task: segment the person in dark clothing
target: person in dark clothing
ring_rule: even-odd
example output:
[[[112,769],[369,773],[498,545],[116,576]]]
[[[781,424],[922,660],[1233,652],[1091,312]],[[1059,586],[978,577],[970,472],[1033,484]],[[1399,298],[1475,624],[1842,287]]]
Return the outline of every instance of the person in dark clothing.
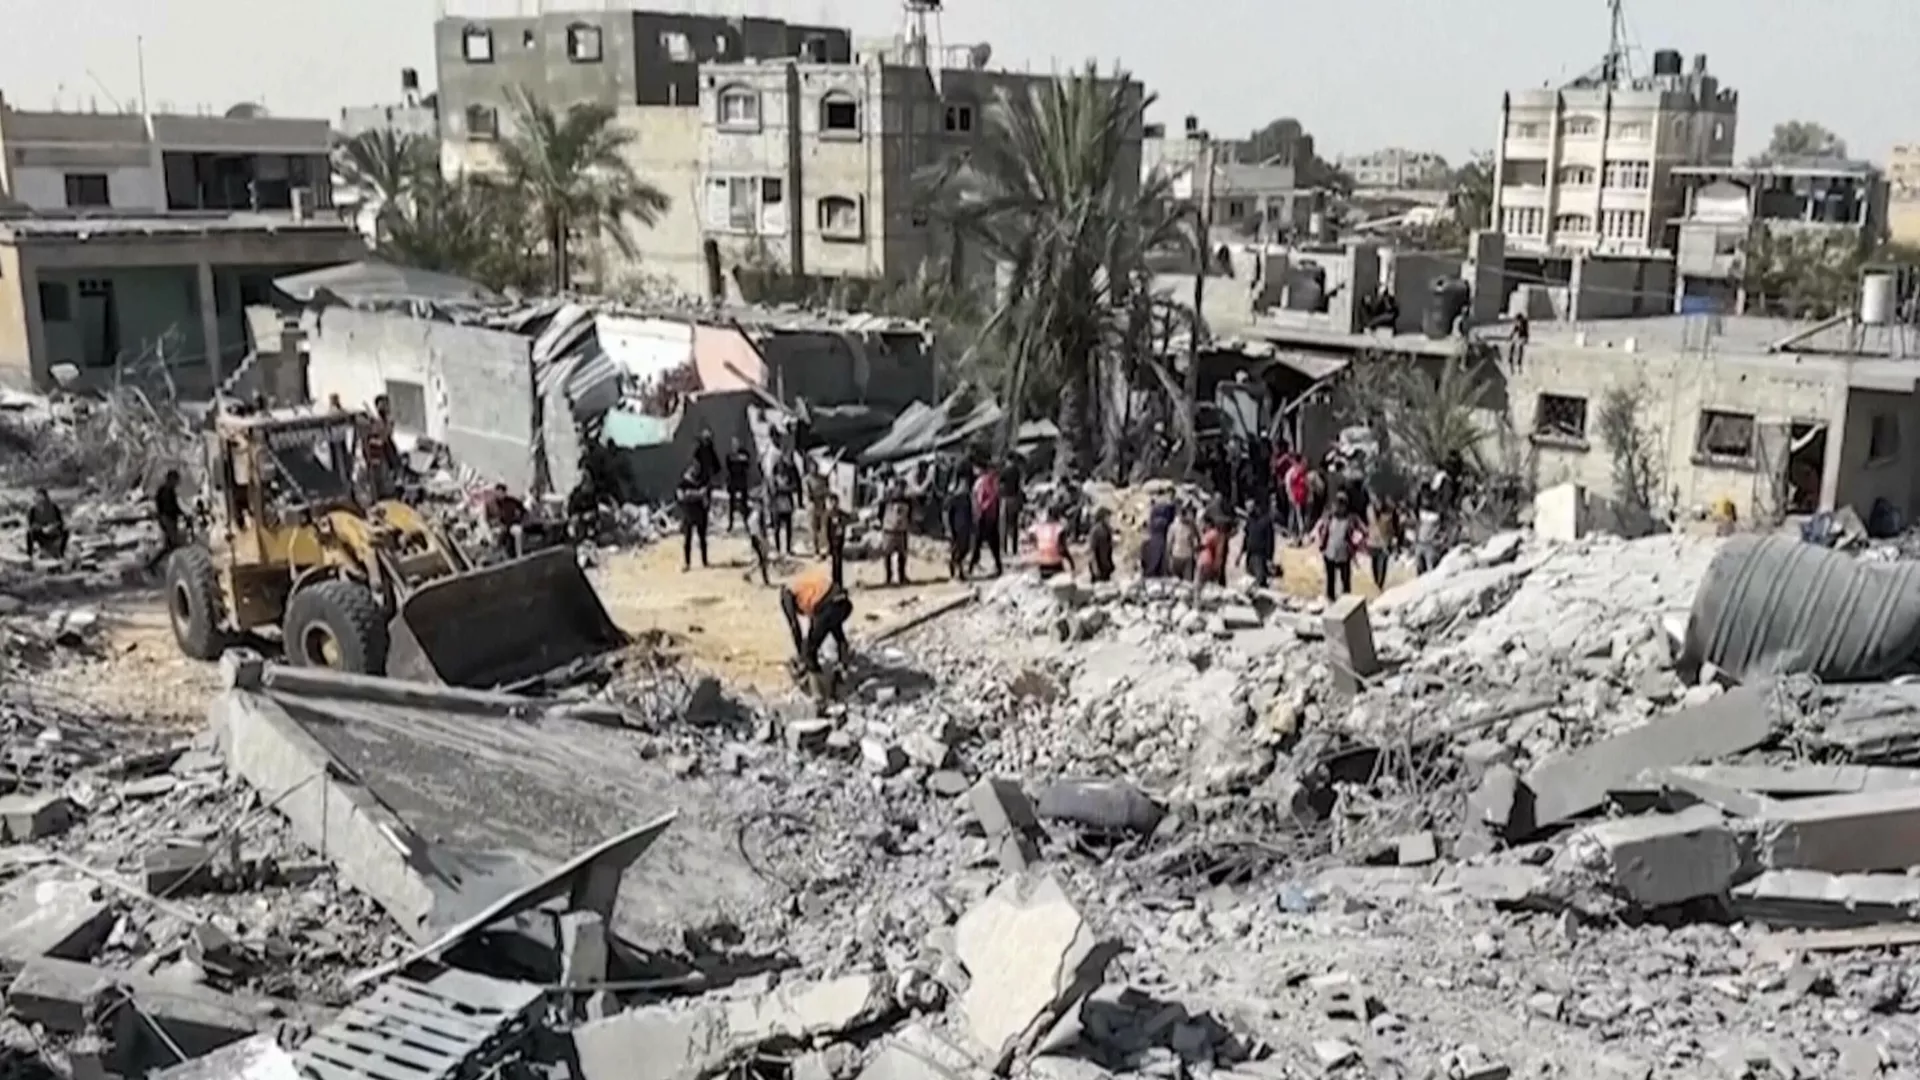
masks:
[[[601,513],[605,500],[592,473],[583,473],[582,478],[569,495],[565,507],[570,538],[577,543],[592,540],[599,536],[601,529]]]
[[[748,493],[752,467],[752,457],[740,438],[735,437],[724,463],[725,483],[728,501],[727,531],[731,532],[737,519],[744,523],[750,511]]]
[[[1329,510],[1315,528],[1314,543],[1322,555],[1325,573],[1327,601],[1334,601],[1352,590],[1352,563],[1355,556],[1367,550],[1367,534],[1364,521],[1350,510],[1344,492],[1335,492]]]
[[[1111,581],[1114,573],[1114,548],[1110,509],[1103,507],[1097,510],[1088,535],[1091,580],[1096,583]]]
[[[908,585],[908,561],[912,503],[905,485],[897,476],[888,481],[882,501],[882,548],[886,585]]]
[[[1257,587],[1265,587],[1271,579],[1276,546],[1277,525],[1271,499],[1262,499],[1255,502],[1247,523],[1243,544],[1243,551],[1247,571]]]
[[[699,475],[702,486],[710,489],[721,476],[721,463],[710,429],[703,429],[697,439],[693,454],[693,463],[699,470]]]
[[[1177,512],[1173,502],[1156,502],[1150,509],[1146,536],[1140,552],[1141,573],[1143,578],[1160,578],[1168,576],[1171,572],[1169,553],[1169,534]]]
[[[830,558],[828,567],[814,566],[808,568],[781,589],[780,602],[782,613],[789,629],[800,670],[811,675],[820,672],[820,650],[829,639],[834,641],[838,663],[844,668],[853,656],[844,629],[853,612],[853,604],[843,584],[842,559],[836,554]],[[808,622],[803,633],[801,623],[802,617]]]
[[[709,503],[710,496],[709,478],[696,460],[688,465],[676,489],[676,500],[680,517],[683,542],[683,572],[690,571],[695,541],[697,537],[702,568],[709,566],[708,549]]]
[[[801,491],[801,478],[798,468],[790,456],[783,455],[773,467],[769,485],[769,528],[773,549],[786,557],[794,554],[794,522]]]
[[[1017,561],[1021,532],[1020,521],[1025,502],[1023,464],[1016,455],[1008,459],[1000,474],[998,518],[999,546],[994,554],[997,575],[999,571],[1001,554]]]
[[[520,554],[528,512],[524,503],[510,493],[506,484],[498,484],[487,497],[484,510],[484,516],[493,533],[496,546],[503,559],[516,558]]]
[[[763,585],[770,585],[769,561],[768,520],[765,494],[751,495],[747,515],[747,528],[750,544]]]
[[[27,513],[26,550],[29,557],[42,556],[57,560],[63,559],[68,543],[68,531],[62,513],[45,488],[35,490],[33,501]]]
[[[158,568],[172,552],[185,544],[185,516],[180,503],[178,489],[181,478],[178,469],[168,469],[153,498],[154,516],[162,536],[161,547],[149,561],[147,567],[150,571]]]
[[[956,476],[944,502],[944,516],[949,548],[948,568],[950,580],[966,580],[969,570],[969,560],[973,553],[975,541],[975,517],[972,490],[965,473]]]

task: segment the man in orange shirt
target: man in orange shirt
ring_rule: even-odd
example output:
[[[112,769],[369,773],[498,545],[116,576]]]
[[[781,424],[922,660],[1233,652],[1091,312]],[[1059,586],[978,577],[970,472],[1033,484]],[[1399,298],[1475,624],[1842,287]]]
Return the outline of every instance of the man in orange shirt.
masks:
[[[1042,579],[1048,579],[1066,570],[1075,569],[1065,533],[1065,526],[1050,509],[1042,511],[1040,519],[1032,528],[1035,549],[1034,562]]]
[[[838,663],[844,667],[851,658],[851,649],[843,628],[853,613],[852,602],[842,583],[842,563],[836,547],[827,567],[812,565],[781,588],[780,605],[791,635],[796,656],[806,674],[818,673],[821,648],[830,637],[834,641]],[[803,637],[800,621],[802,616],[808,621]]]

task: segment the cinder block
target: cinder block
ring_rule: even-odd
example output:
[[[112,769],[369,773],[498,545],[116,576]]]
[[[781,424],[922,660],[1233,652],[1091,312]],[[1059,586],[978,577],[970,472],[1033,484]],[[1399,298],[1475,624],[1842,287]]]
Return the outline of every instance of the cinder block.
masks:
[[[1920,789],[1895,789],[1773,803],[1758,819],[1761,824],[1761,859],[1768,867],[1812,869],[1838,873],[1870,871],[1899,871],[1920,864]]]

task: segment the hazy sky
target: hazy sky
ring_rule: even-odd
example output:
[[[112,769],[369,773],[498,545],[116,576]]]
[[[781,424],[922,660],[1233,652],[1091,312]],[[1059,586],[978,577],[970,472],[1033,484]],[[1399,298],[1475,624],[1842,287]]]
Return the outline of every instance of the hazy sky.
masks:
[[[1217,134],[1238,134],[1283,114],[1300,118],[1328,154],[1393,145],[1436,149],[1456,158],[1494,142],[1500,91],[1566,79],[1593,65],[1605,49],[1607,20],[1602,0],[950,0],[939,30],[946,44],[990,41],[997,65],[1042,70],[1092,59],[1123,62],[1160,97],[1152,117],[1177,129],[1181,116],[1194,112]],[[431,21],[444,10],[503,14],[534,7],[538,0],[0,0],[0,90],[22,107],[47,107],[57,95],[68,109],[137,101],[136,36],[144,36],[149,97],[182,110],[259,99],[280,115],[337,116],[341,106],[393,100],[401,66],[416,66],[432,84]],[[1920,140],[1920,0],[1627,0],[1630,39],[1647,55],[1660,46],[1709,54],[1711,70],[1741,93],[1740,152],[1758,150],[1776,121],[1810,118],[1839,132],[1854,155],[1883,159],[1895,141]],[[667,0],[647,5],[608,0],[608,4],[847,23],[858,37],[889,35],[903,22],[897,0]],[[601,0],[549,1],[551,7],[601,7]]]

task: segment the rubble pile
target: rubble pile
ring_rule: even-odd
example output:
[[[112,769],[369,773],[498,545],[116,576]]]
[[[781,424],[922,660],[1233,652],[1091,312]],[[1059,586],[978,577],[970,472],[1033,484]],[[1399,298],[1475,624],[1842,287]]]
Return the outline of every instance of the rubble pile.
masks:
[[[1920,878],[1920,689],[1893,682],[1826,686],[1801,676],[1737,681],[1687,655],[1686,618],[1724,540],[1678,536],[1555,542],[1515,532],[1451,554],[1437,570],[1372,600],[1309,601],[1275,590],[1002,578],[967,603],[866,648],[841,700],[762,699],[641,646],[598,693],[536,699],[278,667],[229,653],[206,735],[187,741],[32,697],[0,715],[0,907],[9,1064],[53,1074],[161,1075],[187,1057],[202,1074],[473,1075],[538,1066],[585,1080],[704,1080],[745,1070],[795,1080],[1416,1077],[1893,1076],[1920,1069]],[[51,671],[90,640],[77,609],[26,603],[8,625],[35,626],[33,666]]]

